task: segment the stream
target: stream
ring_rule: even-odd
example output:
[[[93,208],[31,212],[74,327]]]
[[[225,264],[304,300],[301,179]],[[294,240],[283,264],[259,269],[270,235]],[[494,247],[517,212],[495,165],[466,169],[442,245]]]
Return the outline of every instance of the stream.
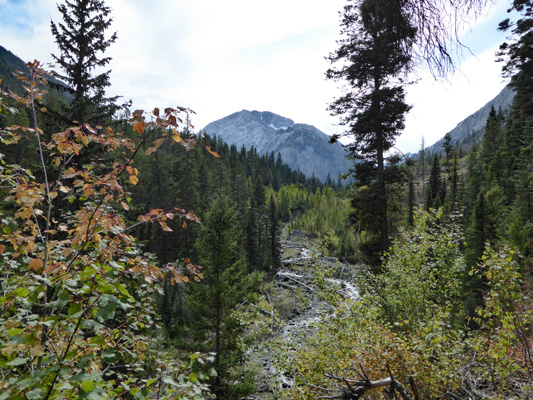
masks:
[[[355,266],[341,262],[335,258],[321,255],[318,249],[317,240],[310,235],[296,231],[282,238],[282,261],[283,267],[275,276],[270,301],[279,316],[279,323],[269,339],[254,347],[249,353],[250,362],[254,369],[258,391],[244,399],[278,399],[281,391],[293,385],[294,381],[287,371],[277,371],[275,357],[289,357],[313,332],[313,325],[332,315],[333,309],[324,296],[325,290],[334,290],[346,299],[357,299],[358,291],[351,278],[356,270]],[[317,271],[330,271],[330,276],[317,280]],[[277,353],[273,348],[286,350]]]

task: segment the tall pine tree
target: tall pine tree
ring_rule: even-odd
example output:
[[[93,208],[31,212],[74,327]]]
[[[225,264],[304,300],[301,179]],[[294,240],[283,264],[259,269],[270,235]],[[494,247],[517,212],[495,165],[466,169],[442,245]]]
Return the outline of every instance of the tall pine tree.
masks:
[[[332,114],[341,116],[341,123],[348,127],[343,135],[354,139],[348,147],[353,158],[357,160],[364,160],[366,165],[372,168],[357,169],[355,179],[362,180],[358,172],[371,173],[374,177],[372,184],[376,186],[375,207],[378,211],[380,243],[380,248],[383,252],[389,248],[385,167],[385,154],[393,145],[396,137],[404,127],[405,115],[410,108],[404,101],[404,89],[400,79],[411,67],[411,50],[417,29],[411,25],[402,3],[394,0],[354,0],[345,6],[341,23],[341,32],[344,37],[339,42],[339,48],[329,56],[329,62],[341,66],[327,70],[327,78],[345,82],[349,88],[347,92],[332,103],[330,107]]]
[[[110,70],[94,75],[95,70],[104,68],[110,63],[111,57],[102,57],[102,55],[110,45],[116,41],[117,37],[115,32],[106,38],[106,31],[110,26],[112,21],[110,17],[111,9],[105,5],[103,0],[65,0],[64,4],[58,5],[58,9],[62,17],[63,22],[57,23],[51,21],[51,30],[59,49],[59,55],[52,55],[63,71],[60,76],[72,89],[73,98],[67,118],[83,123],[100,123],[111,118],[119,108],[116,104],[117,96],[109,98],[105,97],[105,89],[110,86]]]

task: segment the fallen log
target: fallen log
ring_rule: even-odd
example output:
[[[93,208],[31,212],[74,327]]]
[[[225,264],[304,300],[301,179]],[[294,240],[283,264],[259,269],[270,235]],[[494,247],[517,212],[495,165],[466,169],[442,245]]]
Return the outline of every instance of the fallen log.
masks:
[[[395,379],[392,375],[387,378],[373,381],[369,379],[355,380],[345,378],[332,375],[325,374],[326,377],[335,380],[342,382],[346,385],[345,389],[332,395],[322,396],[318,397],[318,399],[331,399],[358,400],[368,391],[384,387],[389,387],[390,389],[391,398],[395,398],[392,395],[396,390],[403,400],[418,400],[418,391],[414,382],[414,380],[410,379],[411,387],[416,396],[411,397],[403,385]]]
[[[306,288],[311,291],[313,291],[315,290],[311,287],[291,277],[287,275],[279,275],[285,278],[287,278],[296,283]]]

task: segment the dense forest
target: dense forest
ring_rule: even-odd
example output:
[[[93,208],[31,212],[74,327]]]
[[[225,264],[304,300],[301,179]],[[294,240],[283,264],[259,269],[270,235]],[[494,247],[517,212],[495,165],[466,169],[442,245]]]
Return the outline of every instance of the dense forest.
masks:
[[[62,20],[50,22],[58,50],[53,56],[59,70],[51,72],[37,61],[21,65],[17,57],[0,47],[1,218],[0,249],[0,399],[119,398],[129,399],[216,398],[358,399],[363,398],[441,399],[526,398],[533,397],[533,352],[531,292],[533,253],[533,152],[531,82],[533,1],[513,0],[509,7],[519,19],[502,21],[498,29],[510,32],[510,40],[499,48],[504,73],[516,95],[509,113],[491,109],[481,142],[458,150],[449,135],[444,138],[443,154],[430,154],[423,147],[414,159],[396,152],[393,146],[411,106],[405,103],[406,76],[426,61],[438,77],[454,66],[449,47],[454,45],[443,19],[450,12],[447,1],[349,0],[341,13],[341,41],[327,59],[332,63],[326,77],[343,83],[345,92],[329,106],[332,113],[340,117],[345,130],[331,140],[347,136],[354,183],[324,182],[290,169],[279,155],[229,144],[192,128],[193,111],[183,106],[132,111],[130,102],[105,96],[110,84],[106,49],[116,41],[110,8],[101,0],[73,1],[58,5]],[[297,280],[298,287],[317,291],[328,312],[295,344],[278,341],[285,305],[307,302],[299,289],[274,302],[274,282],[279,273],[296,266],[283,258],[282,239],[296,232],[320,248],[314,256],[348,263],[358,295],[349,297],[325,285],[339,269],[298,264],[314,277],[314,287]],[[275,367],[290,377],[292,383],[265,397],[257,397],[257,371],[247,362],[261,345],[280,356]],[[471,0],[453,4],[452,21],[483,10],[490,2]]]

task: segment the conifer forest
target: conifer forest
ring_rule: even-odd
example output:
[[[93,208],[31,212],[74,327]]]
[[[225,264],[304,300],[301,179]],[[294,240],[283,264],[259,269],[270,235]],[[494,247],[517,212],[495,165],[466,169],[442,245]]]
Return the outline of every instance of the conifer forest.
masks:
[[[194,111],[186,106],[155,105],[149,110],[134,109],[130,100],[108,94],[113,59],[105,53],[117,41],[110,0],[59,0],[59,19],[49,23],[55,43],[54,68],[35,60],[19,67],[14,53],[0,52],[0,400],[103,399],[533,399],[533,28],[533,0],[508,0],[509,17],[496,28],[509,35],[497,54],[515,97],[509,111],[492,107],[481,138],[467,147],[445,135],[442,150],[403,155],[395,146],[412,106],[405,99],[411,74],[424,66],[439,80],[455,68],[454,49],[462,45],[446,21],[458,22],[486,11],[494,4],[488,0],[347,0],[340,16],[341,39],[326,57],[330,65],[325,78],[339,83],[339,97],[323,101],[342,124],[330,141],[341,141],[353,166],[347,176],[322,181],[291,169],[279,155],[224,142],[221,138],[194,129]]]

